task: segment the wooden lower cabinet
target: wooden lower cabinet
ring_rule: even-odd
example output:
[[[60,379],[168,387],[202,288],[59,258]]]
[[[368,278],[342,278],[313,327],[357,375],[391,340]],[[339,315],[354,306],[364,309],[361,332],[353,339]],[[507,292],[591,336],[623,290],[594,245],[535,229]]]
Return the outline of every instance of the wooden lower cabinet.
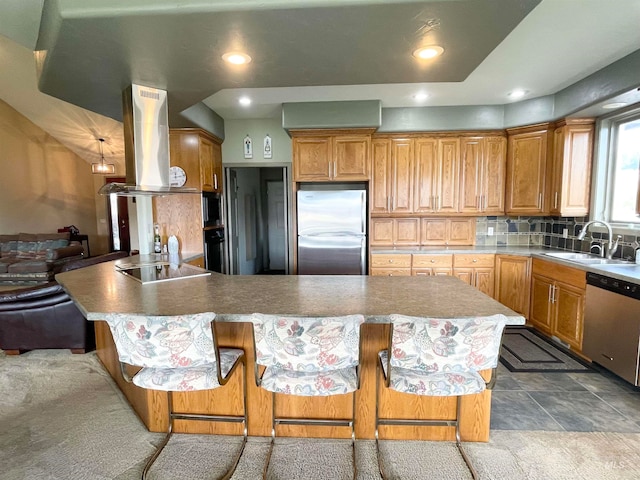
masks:
[[[420,254],[413,254],[412,258],[411,275],[418,276],[427,276],[452,275],[453,271],[453,255],[449,254],[426,255]]]
[[[527,318],[529,318],[530,292],[531,288],[531,258],[522,256],[512,255],[496,255],[495,266],[495,299],[504,305]]]
[[[555,336],[578,351],[582,351],[582,344],[586,282],[586,275],[584,271],[541,260],[533,259],[533,267],[531,297],[531,314],[529,320],[532,325],[548,335]]]
[[[202,268],[205,268],[205,260],[204,256],[199,256],[197,257],[192,259],[186,262],[187,263],[194,266]]]
[[[493,297],[495,289],[495,267],[494,269],[495,258],[495,254],[455,254],[453,257],[453,275],[459,278],[470,285],[475,287],[487,295]]]
[[[375,276],[407,276],[411,275],[412,254],[372,254],[370,262],[370,275]]]

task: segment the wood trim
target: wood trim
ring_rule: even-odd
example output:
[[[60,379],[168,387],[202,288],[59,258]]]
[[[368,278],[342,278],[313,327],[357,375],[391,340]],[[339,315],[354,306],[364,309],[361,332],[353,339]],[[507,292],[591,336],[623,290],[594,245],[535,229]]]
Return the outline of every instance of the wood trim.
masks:
[[[473,131],[432,131],[412,132],[380,133],[375,133],[372,135],[372,139],[392,139],[399,138],[408,139],[417,138],[436,138],[459,137],[495,136],[506,136],[507,134],[506,130],[475,130]]]
[[[350,135],[371,135],[375,132],[376,128],[353,128],[349,129],[292,129],[288,130],[290,137],[315,136],[327,136]]]

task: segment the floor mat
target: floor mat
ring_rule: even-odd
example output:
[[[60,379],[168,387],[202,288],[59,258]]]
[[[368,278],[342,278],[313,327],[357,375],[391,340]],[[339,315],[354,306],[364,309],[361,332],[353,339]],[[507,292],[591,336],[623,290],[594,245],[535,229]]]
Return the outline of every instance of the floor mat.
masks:
[[[579,358],[560,345],[542,336],[534,330],[527,327],[506,327],[504,334],[500,358],[501,362],[512,372],[584,372],[595,371],[590,365]]]

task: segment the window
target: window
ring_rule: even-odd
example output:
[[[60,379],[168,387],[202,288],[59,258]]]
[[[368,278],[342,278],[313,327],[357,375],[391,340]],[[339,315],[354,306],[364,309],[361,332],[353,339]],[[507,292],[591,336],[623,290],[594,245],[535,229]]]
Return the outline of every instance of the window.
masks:
[[[639,221],[636,211],[636,202],[638,191],[638,176],[640,161],[640,118],[634,120],[617,123],[614,127],[615,132],[612,152],[613,156],[613,183],[611,205],[609,216],[611,222],[618,223],[633,223]]]
[[[640,107],[620,114],[615,114],[600,121],[599,136],[599,146],[596,152],[597,158],[597,172],[595,176],[594,191],[594,218],[605,220],[619,227],[640,228],[640,217],[637,211],[640,177]]]

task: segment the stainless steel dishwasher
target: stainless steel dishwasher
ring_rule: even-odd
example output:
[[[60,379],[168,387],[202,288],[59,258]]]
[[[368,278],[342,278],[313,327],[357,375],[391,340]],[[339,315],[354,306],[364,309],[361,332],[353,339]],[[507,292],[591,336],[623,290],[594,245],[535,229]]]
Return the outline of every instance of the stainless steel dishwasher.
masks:
[[[583,341],[583,353],[592,360],[638,387],[639,375],[640,327],[640,286],[632,283],[593,273],[587,273],[587,280],[585,314]]]

